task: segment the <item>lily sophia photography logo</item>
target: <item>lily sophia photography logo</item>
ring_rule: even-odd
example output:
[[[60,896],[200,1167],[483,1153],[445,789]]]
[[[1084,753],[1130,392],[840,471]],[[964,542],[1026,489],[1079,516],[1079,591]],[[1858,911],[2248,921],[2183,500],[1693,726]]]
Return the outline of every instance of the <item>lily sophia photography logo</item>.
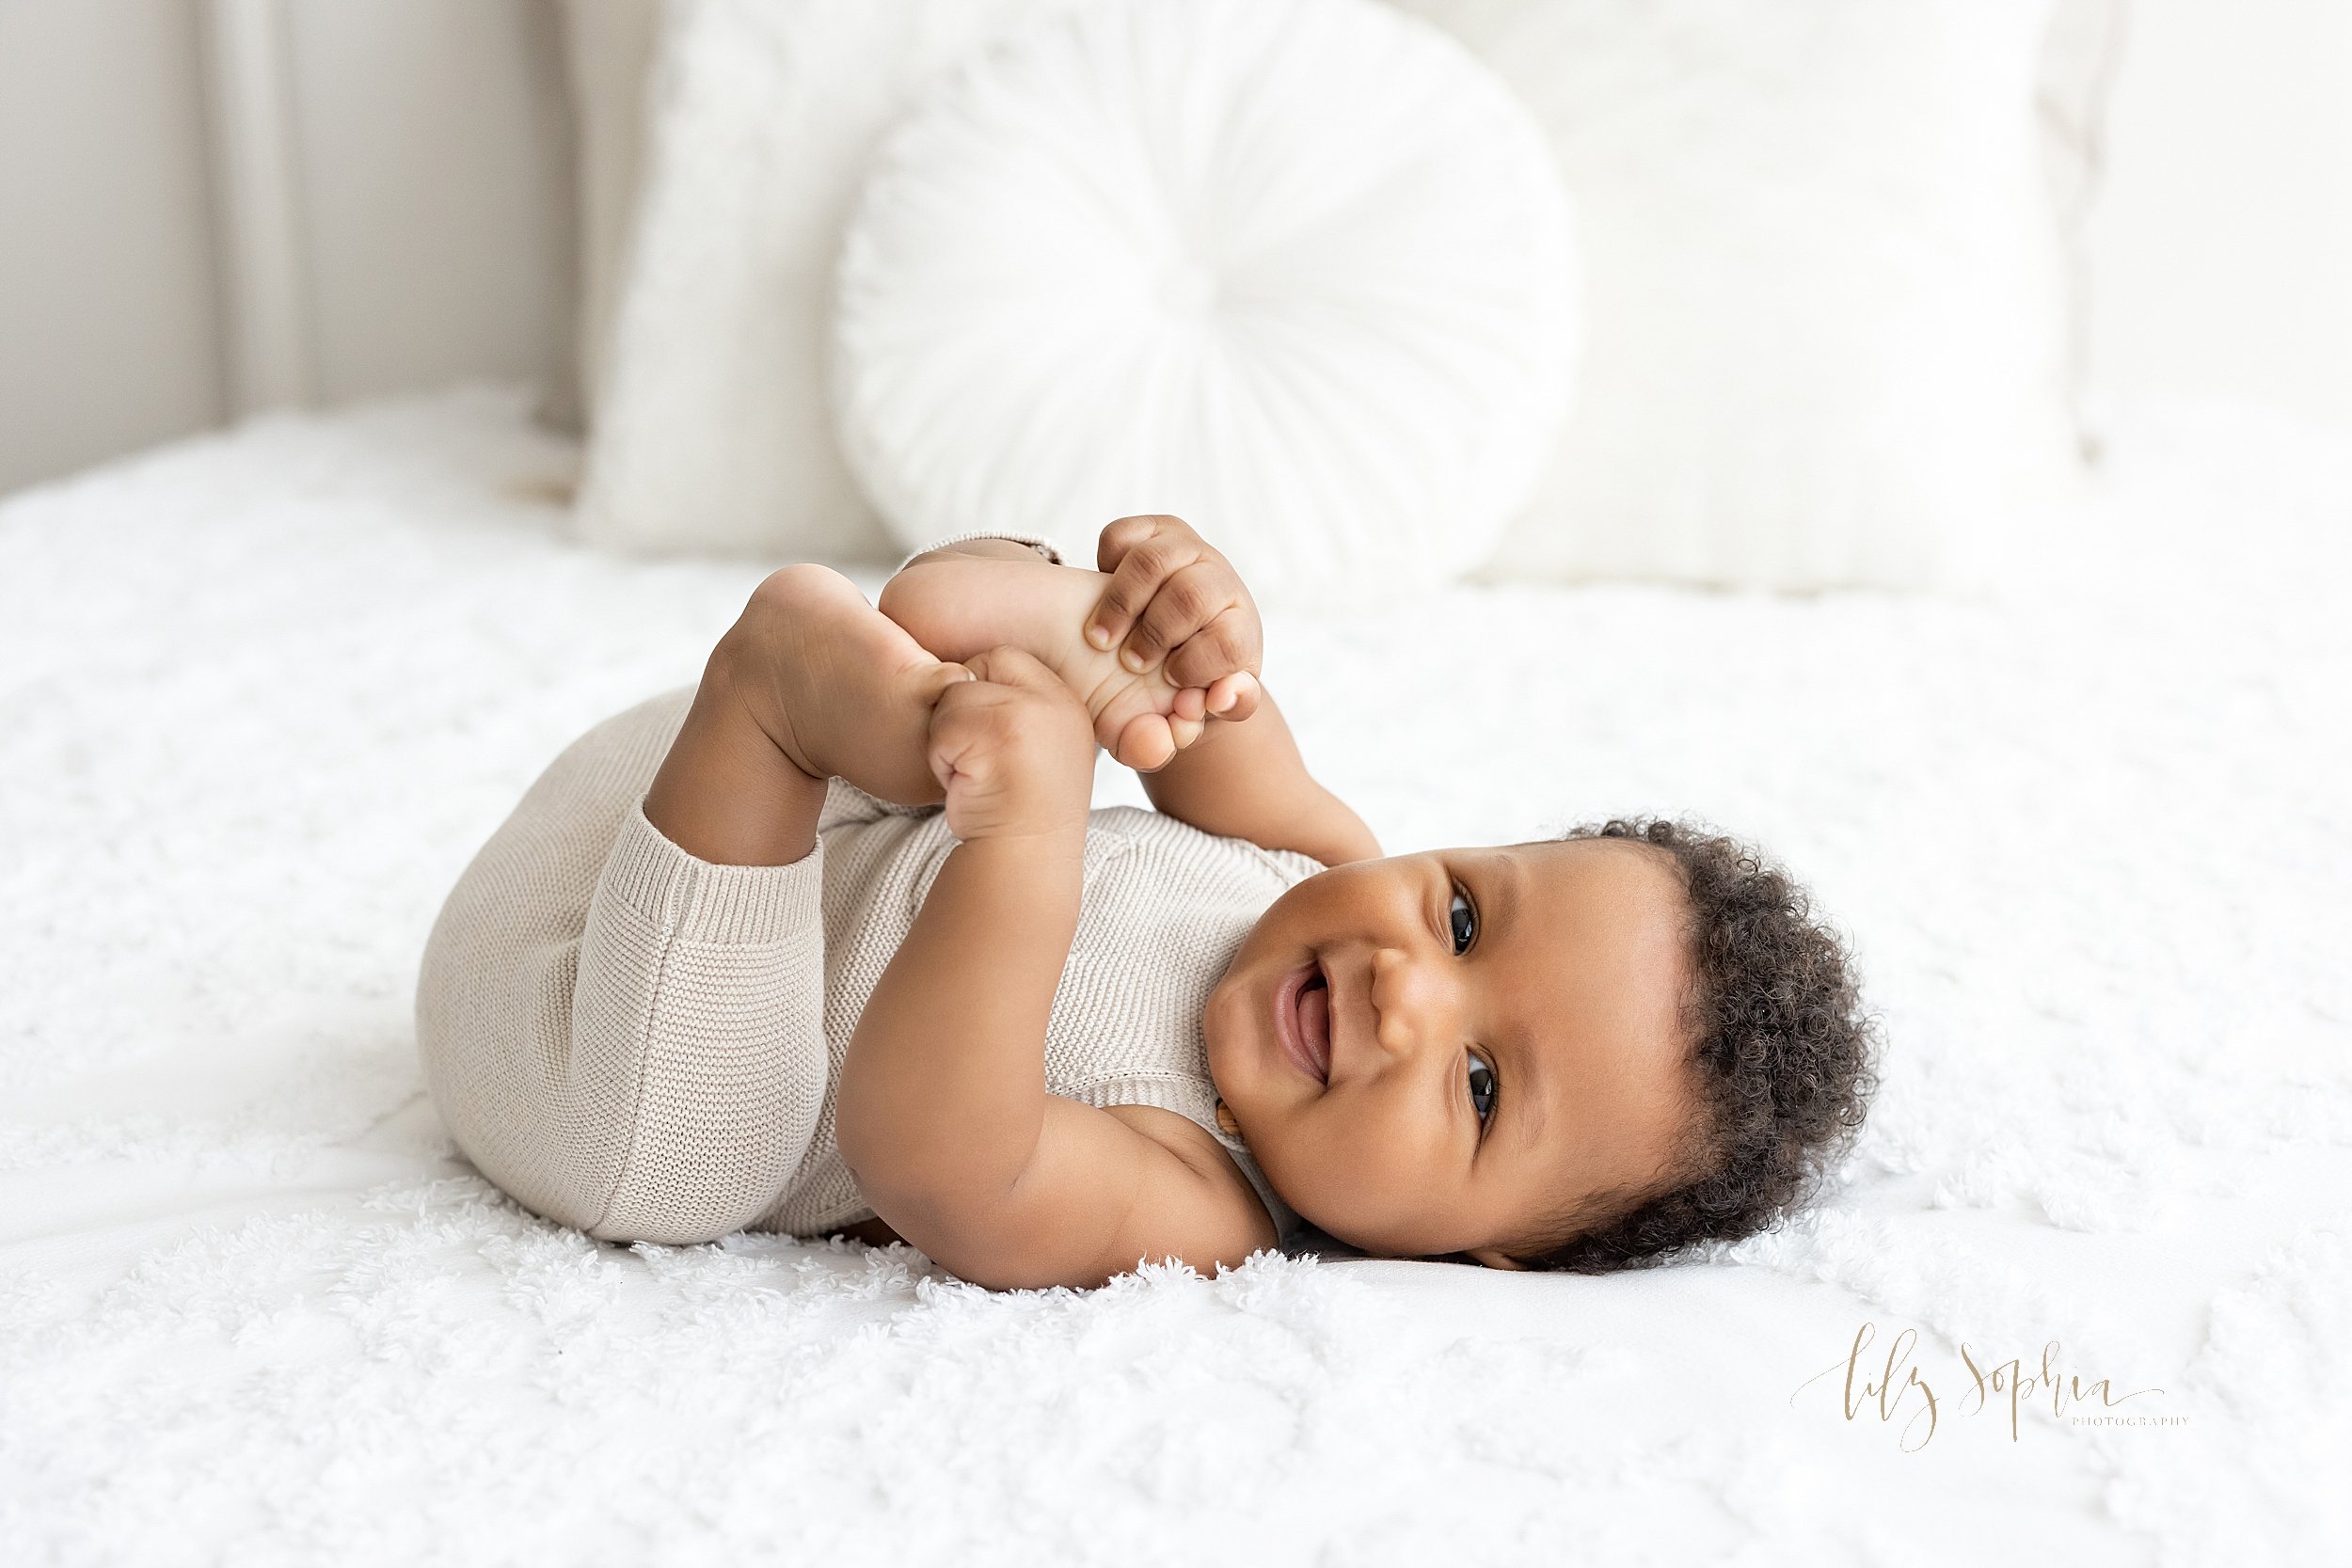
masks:
[[[2121,1410],[2132,1401],[2160,1401],[2166,1390],[2153,1386],[2118,1393],[2112,1378],[2068,1370],[2061,1365],[2059,1340],[2048,1340],[2031,1365],[2019,1356],[1995,1358],[1962,1340],[1957,1367],[1934,1370],[1932,1377],[1915,1358],[1920,1336],[1907,1326],[1886,1342],[1883,1358],[1872,1347],[1881,1338],[1876,1323],[1864,1322],[1843,1357],[1800,1384],[1789,1402],[1824,1378],[1842,1378],[1841,1412],[1846,1422],[1873,1419],[1893,1431],[1903,1451],[1923,1450],[1947,1418],[1979,1417],[1990,1411],[2004,1418],[2010,1441],[2019,1441],[2022,1416],[2045,1405],[2059,1423],[2070,1426],[2179,1427],[2187,1424],[2187,1415],[2166,1414],[2154,1402]]]

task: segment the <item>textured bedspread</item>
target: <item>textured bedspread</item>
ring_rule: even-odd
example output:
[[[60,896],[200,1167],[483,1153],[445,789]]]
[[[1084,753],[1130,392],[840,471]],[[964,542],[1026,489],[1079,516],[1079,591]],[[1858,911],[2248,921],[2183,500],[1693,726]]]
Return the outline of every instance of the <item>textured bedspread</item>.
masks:
[[[1787,600],[1638,589],[1454,591],[1384,616],[1271,614],[1268,673],[1317,768],[1395,848],[1529,836],[1615,811],[1696,813],[1788,859],[1855,938],[1891,1044],[1874,1123],[1826,1207],[1799,1225],[1675,1268],[1611,1278],[1507,1276],[1438,1265],[1265,1257],[1216,1279],[1154,1270],[1091,1293],[985,1294],[908,1252],[748,1237],[700,1249],[606,1248],[522,1214],[455,1160],[420,1088],[408,1010],[418,952],[444,890],[539,768],[589,722],[696,672],[756,570],[621,562],[562,542],[569,450],[529,433],[515,398],[473,392],[188,444],[0,503],[0,1560],[40,1561],[787,1560],[2088,1562],[2341,1560],[2352,1543],[2341,1477],[2352,1473],[2352,453],[2228,410],[2147,412],[2121,426],[2107,480],[1999,601]]]

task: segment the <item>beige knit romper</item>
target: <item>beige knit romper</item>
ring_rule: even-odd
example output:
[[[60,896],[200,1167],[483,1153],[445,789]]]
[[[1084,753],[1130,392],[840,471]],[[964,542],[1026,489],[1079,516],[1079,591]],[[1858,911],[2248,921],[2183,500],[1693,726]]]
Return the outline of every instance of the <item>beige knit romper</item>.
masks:
[[[872,1216],[834,1146],[834,1090],[855,1022],[955,842],[939,809],[897,807],[833,780],[812,852],[790,866],[726,866],[696,860],[647,821],[641,803],[692,700],[690,687],[649,701],[595,727],[552,762],[464,873],[436,922],[423,957],[417,1000],[418,1035],[428,1089],[460,1148],[488,1179],[532,1211],[605,1239],[694,1243],[745,1227],[817,1236]],[[1286,1238],[1299,1227],[1239,1142],[1218,1129],[1200,1021],[1208,996],[1252,924],[1283,890],[1323,868],[1306,856],[1208,834],[1155,812],[1115,806],[1089,815],[1081,915],[1042,1044],[1047,1089],[1091,1105],[1158,1105],[1201,1124],[1232,1152]]]

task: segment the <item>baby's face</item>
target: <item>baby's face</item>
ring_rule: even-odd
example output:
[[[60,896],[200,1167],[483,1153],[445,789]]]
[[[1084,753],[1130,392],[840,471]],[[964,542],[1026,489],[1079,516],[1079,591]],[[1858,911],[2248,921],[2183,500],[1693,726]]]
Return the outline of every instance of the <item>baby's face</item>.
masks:
[[[1692,980],[1680,879],[1663,851],[1611,839],[1433,851],[1334,867],[1293,887],[1259,919],[1210,999],[1203,1020],[1212,1076],[1268,1180],[1302,1215],[1337,1238],[1381,1256],[1422,1257],[1466,1252],[1493,1266],[1510,1266],[1502,1250],[1588,1193],[1666,1178],[1670,1150],[1694,1104],[1680,1007]]]

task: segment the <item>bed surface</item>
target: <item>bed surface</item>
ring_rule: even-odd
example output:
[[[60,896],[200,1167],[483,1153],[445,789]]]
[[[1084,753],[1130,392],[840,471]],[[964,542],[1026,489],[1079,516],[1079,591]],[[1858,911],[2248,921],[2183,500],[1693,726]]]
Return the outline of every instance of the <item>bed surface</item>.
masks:
[[[1215,1279],[1154,1270],[1098,1291],[991,1295],[945,1278],[910,1251],[747,1236],[702,1249],[606,1248],[522,1214],[456,1161],[421,1090],[408,1008],[422,938],[456,873],[555,751],[597,719],[694,674],[757,569],[619,561],[563,542],[572,449],[531,432],[517,396],[476,390],[191,442],[0,502],[0,1539],[8,1561],[814,1560],[1851,1562],[2316,1560],[2352,1548],[2346,1502],[2320,1479],[2352,1472],[2352,809],[2344,784],[2352,657],[2352,451],[2231,407],[2141,409],[2118,423],[2107,476],[1997,599],[1773,598],[1637,588],[1457,590],[1382,617],[1270,613],[1268,673],[1312,763],[1395,849],[1526,838],[1616,812],[1692,813],[1766,844],[1853,936],[1891,1046],[1873,1123],[1825,1207],[1793,1227],[1669,1269],[1605,1278],[1509,1276],[1439,1265],[1268,1256]],[[1978,1410],[1961,1342],[1980,1366],[2042,1358],[2175,1425],[2083,1427],[2038,1401]],[[1843,1411],[1848,1349],[1868,1323],[1872,1378],[1899,1332],[1937,1400]],[[1101,799],[1142,802],[1106,770]]]

